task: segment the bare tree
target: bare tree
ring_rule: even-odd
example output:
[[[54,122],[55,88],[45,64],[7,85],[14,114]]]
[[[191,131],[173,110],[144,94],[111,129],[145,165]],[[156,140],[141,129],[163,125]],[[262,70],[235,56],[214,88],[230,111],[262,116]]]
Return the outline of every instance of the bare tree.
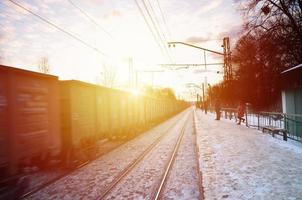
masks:
[[[272,38],[277,41],[277,45],[279,49],[281,49],[284,54],[282,61],[284,66],[288,67],[293,66],[302,62],[302,0],[247,0],[248,4],[243,10],[244,13],[247,19],[245,26],[247,33],[257,37],[257,36],[269,38]]]
[[[49,74],[50,70],[49,61],[48,63],[48,59],[47,57],[43,57],[41,58],[40,59],[38,65],[39,71],[42,73]]]
[[[98,84],[105,85],[103,86],[109,87],[113,87],[115,85],[116,81],[116,74],[117,76],[116,68],[114,66],[106,64],[103,64],[103,69],[99,76],[98,77]]]

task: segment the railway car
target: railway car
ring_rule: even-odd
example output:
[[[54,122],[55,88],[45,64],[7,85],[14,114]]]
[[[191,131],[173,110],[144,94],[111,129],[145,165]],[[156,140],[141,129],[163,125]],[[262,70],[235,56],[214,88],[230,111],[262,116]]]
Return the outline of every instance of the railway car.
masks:
[[[93,156],[95,149],[94,149],[98,140],[106,138],[113,139],[128,137],[130,120],[127,115],[128,113],[129,94],[119,90],[111,89],[75,80],[68,80],[64,81],[60,81],[61,113],[61,131],[63,147],[62,150],[63,159],[68,163],[76,161],[82,161]]]
[[[79,81],[71,80],[66,81],[60,81],[61,114],[61,135],[63,146],[62,150],[62,154],[64,159],[69,165],[71,161],[81,161],[86,159],[90,157],[98,137],[97,132],[97,122],[96,118],[97,114],[96,103],[96,86],[91,84],[86,83]]]
[[[135,97],[129,93],[128,92],[124,102],[127,104],[125,104],[125,108],[126,109],[122,110],[123,118],[125,125],[125,129],[123,133],[124,134],[126,134],[129,138],[134,136],[136,131],[135,128],[135,123],[136,119],[135,108],[136,108],[135,103]]]
[[[18,172],[19,166],[26,163],[35,162],[36,165],[40,165],[49,155],[59,153],[61,146],[60,138],[59,93],[58,77],[19,69],[7,66],[0,65],[0,163],[3,175],[12,175]]]
[[[105,87],[97,86],[96,90],[96,107],[97,111],[96,115],[97,129],[97,138],[99,139],[110,138],[111,134],[110,123],[110,95],[111,89]]]
[[[147,126],[146,121],[145,117],[144,119],[145,113],[144,102],[145,100],[143,96],[137,96],[139,97],[135,97],[135,101],[134,105],[135,105],[137,109],[137,113],[136,118],[137,118],[136,122],[138,123],[134,123],[133,126],[137,126],[136,125],[141,129],[143,129]]]
[[[145,105],[145,110],[146,108],[145,115],[145,116],[147,123],[151,124],[153,121],[152,112],[153,114],[152,107],[152,98],[146,98]]]
[[[131,102],[130,94],[124,91],[118,91],[119,95],[119,105],[120,105],[118,113],[119,113],[119,136],[122,138],[126,138],[129,136],[130,130],[131,118],[128,117],[128,112],[131,112],[129,108],[130,108]]]
[[[116,91],[117,90],[111,90],[109,98],[110,98],[110,105],[109,103],[110,111],[110,138],[112,138],[114,139],[119,137],[120,129],[119,125],[120,121],[120,106],[121,108],[120,101],[120,97]]]
[[[133,127],[135,120],[135,116],[133,112],[135,104],[134,106],[134,100],[131,95],[128,95],[127,98],[126,110],[123,111],[125,116],[125,120],[127,120],[127,131],[126,129],[127,135],[128,133],[130,137],[131,135],[131,128]]]

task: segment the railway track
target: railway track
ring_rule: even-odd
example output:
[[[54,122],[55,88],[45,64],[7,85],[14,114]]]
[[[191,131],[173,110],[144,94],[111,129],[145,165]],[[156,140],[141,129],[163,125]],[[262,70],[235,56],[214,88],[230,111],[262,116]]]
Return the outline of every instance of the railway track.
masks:
[[[159,185],[158,186],[155,190],[151,199],[157,200],[158,199],[159,199],[163,191],[163,189],[165,185],[172,166],[175,160],[176,156],[177,153],[181,142],[183,138],[185,132],[185,128],[189,120],[189,116],[181,130],[176,143],[174,147],[173,151],[167,164],[165,168],[165,170],[163,174],[160,179]]]
[[[59,177],[51,181],[44,184],[39,187],[35,188],[32,190],[23,195],[22,195],[21,199],[25,199],[29,198],[29,200],[31,196],[47,187],[48,186],[53,184],[61,179],[62,179],[67,176],[73,172],[82,168],[91,162],[86,162],[75,169],[67,173],[63,174]],[[176,116],[173,123],[168,129],[171,127],[172,127],[177,123],[179,118],[182,117],[182,113],[180,116]],[[119,149],[117,148],[123,145],[122,144],[115,147],[115,148],[110,150],[110,151],[114,151],[115,149]],[[153,128],[161,130],[161,126],[163,125],[159,125],[160,126]],[[171,123],[169,122],[168,122],[166,123]],[[100,155],[101,156],[104,154]],[[107,153],[109,153],[108,151]]]
[[[124,169],[110,185],[106,187],[102,194],[97,200],[101,200],[107,197],[108,194],[119,184],[121,180],[125,177],[146,157],[147,153],[148,154],[152,151],[154,147],[159,144],[159,143],[169,132],[175,125],[178,121],[175,121],[169,128],[165,130],[161,136],[157,139],[144,151],[131,163]]]
[[[197,144],[196,131],[196,122],[195,120],[196,116],[194,110],[192,124],[188,123],[187,125],[190,129],[186,131],[184,127],[180,136],[178,142],[175,147],[161,179],[160,183],[154,192],[154,196],[151,198],[152,200],[163,199],[195,199],[204,200],[204,195],[202,181],[202,177],[200,172],[199,161],[199,153]],[[189,196],[182,196],[174,194],[171,197],[171,193],[175,193],[175,189],[182,191],[188,189],[186,190],[190,192]],[[183,173],[183,176],[178,175]],[[190,128],[194,130],[192,132]],[[179,166],[183,165],[183,167]],[[184,169],[186,170],[184,173]]]
[[[157,174],[157,180],[153,181],[151,195],[149,196],[147,195],[148,191],[148,186],[142,184],[140,190],[145,187],[146,191],[122,191],[118,188],[125,188],[122,186],[128,187],[128,183],[126,179],[132,179],[130,174],[135,172],[139,166],[143,162],[147,159],[147,155],[151,154],[153,150],[156,151],[155,147],[163,140],[167,133],[154,142],[151,146],[147,149],[132,163],[124,170],[120,173],[118,177],[109,185],[97,199],[99,200],[104,199],[112,199],[121,198],[128,199],[126,198],[134,199],[138,198],[145,199],[163,199],[165,190],[166,183],[169,181],[169,177],[175,161],[184,136],[186,131],[186,126],[188,126],[188,122],[192,119],[192,114],[188,114],[191,116],[185,116],[187,118],[181,128],[181,132],[177,135],[177,139],[168,157],[165,161],[164,168],[166,170],[161,170],[161,172]],[[196,135],[194,130],[190,138],[192,145],[192,151],[194,155],[193,161],[195,166],[193,174],[195,174],[197,178],[195,187],[196,191],[195,199],[203,199],[203,194],[201,178],[199,167],[199,159],[196,142]],[[121,193],[130,194],[139,193],[142,195],[140,197],[126,196],[121,197]],[[148,179],[154,179],[154,177],[150,177],[144,181],[148,183]],[[151,171],[155,171],[152,168]],[[171,129],[174,127],[170,127]]]
[[[187,124],[189,120],[189,116],[181,130],[180,134],[177,140],[176,145],[175,145],[172,153],[169,160],[166,165],[165,170],[162,176],[161,177],[159,182],[160,182],[158,186],[155,190],[154,194],[151,199],[155,200],[159,199],[159,198],[163,191],[164,185],[165,185],[168,178],[169,173],[174,162],[181,142],[183,138],[185,131],[186,124]]]

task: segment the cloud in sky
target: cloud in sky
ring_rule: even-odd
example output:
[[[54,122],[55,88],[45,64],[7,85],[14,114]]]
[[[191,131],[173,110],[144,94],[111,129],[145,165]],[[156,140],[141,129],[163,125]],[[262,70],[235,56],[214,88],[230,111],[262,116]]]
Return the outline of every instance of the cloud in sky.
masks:
[[[97,5],[103,4],[105,0],[88,0],[86,1]]]
[[[18,14],[27,15],[31,15],[26,11],[24,10],[12,3],[8,1],[4,1],[3,3],[9,8],[13,10]],[[39,10],[37,6],[34,5],[27,2],[22,2],[22,4],[24,7],[29,9],[35,12],[37,12]]]
[[[236,42],[239,36],[242,34],[243,30],[241,25],[237,25],[237,26],[230,27],[230,29],[223,32],[220,32],[219,35],[220,38],[226,37],[230,37],[231,39],[231,45],[234,45]]]
[[[217,8],[222,4],[222,0],[212,0],[204,2],[200,10],[199,11],[200,15],[202,13],[206,13],[213,10]]]
[[[113,18],[119,18],[123,16],[122,12],[121,12],[117,10],[114,10],[104,15],[104,19],[109,20]]]
[[[187,37],[186,42],[193,43],[201,43],[206,42],[211,38],[206,36],[207,37],[204,37],[192,36],[188,38]]]
[[[15,37],[16,33],[16,31],[15,27],[10,25],[11,26],[1,27],[0,37],[1,35],[1,40],[0,42],[3,44],[1,45],[5,44],[8,44],[11,39]]]

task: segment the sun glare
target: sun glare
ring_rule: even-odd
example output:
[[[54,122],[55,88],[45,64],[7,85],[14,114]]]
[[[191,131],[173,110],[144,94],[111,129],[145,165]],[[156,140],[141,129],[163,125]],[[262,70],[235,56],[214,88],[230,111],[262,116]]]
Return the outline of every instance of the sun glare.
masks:
[[[141,92],[137,89],[133,89],[135,90],[131,90],[131,94],[134,96],[138,96],[140,93]]]

